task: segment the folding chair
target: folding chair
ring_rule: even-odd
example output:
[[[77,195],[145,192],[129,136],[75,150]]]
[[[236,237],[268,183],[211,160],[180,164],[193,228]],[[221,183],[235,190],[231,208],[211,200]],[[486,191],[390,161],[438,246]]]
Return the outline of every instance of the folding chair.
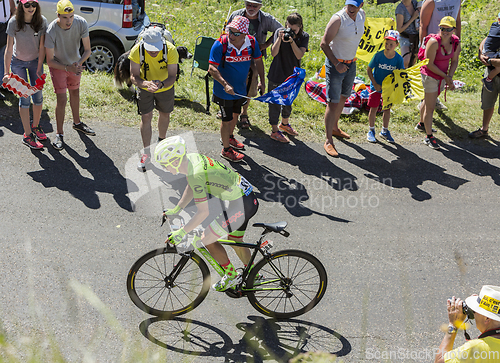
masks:
[[[192,76],[194,68],[198,68],[207,72],[205,76],[206,102],[207,102],[206,113],[209,114],[210,103],[209,86],[209,77],[210,75],[208,71],[209,65],[209,59],[210,53],[212,46],[216,39],[209,37],[201,36],[197,36],[195,44],[195,50],[193,60],[191,75]]]

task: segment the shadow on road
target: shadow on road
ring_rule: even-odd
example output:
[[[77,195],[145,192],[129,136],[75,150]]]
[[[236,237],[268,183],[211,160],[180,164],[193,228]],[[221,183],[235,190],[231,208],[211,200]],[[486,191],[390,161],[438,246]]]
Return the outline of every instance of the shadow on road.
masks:
[[[248,316],[249,322],[236,323],[236,327],[244,333],[241,339],[235,344],[224,331],[206,323],[186,318],[165,319],[157,317],[145,320],[139,326],[141,333],[152,342],[162,347],[175,352],[188,355],[212,357],[225,357],[224,362],[258,362],[271,361],[286,362],[291,358],[301,353],[320,351],[342,356],[349,354],[352,349],[348,340],[340,334],[329,328],[318,324],[296,319],[278,320],[268,319],[258,316]]]
[[[359,145],[343,140],[343,143],[356,151],[363,156],[363,159],[353,158],[343,153],[340,157],[353,164],[367,171],[366,177],[384,184],[391,187],[400,189],[407,188],[411,194],[412,198],[418,201],[430,200],[433,196],[419,187],[426,181],[433,181],[440,185],[456,190],[468,180],[448,174],[445,169],[433,163],[421,158],[416,154],[398,144],[388,145],[384,143],[382,147],[395,155],[398,159],[391,161],[387,160],[370,152]]]
[[[85,144],[88,157],[81,156],[76,151],[66,144],[64,149],[73,160],[83,169],[89,172],[93,178],[84,177],[73,162],[58,151],[50,146],[46,148],[54,160],[51,160],[45,153],[33,153],[39,160],[39,164],[44,169],[40,171],[28,172],[34,181],[41,183],[46,188],[55,187],[61,190],[67,191],[74,197],[84,203],[86,207],[93,209],[98,209],[101,205],[97,192],[100,192],[112,194],[114,199],[120,207],[128,211],[132,211],[131,203],[127,195],[128,191],[126,179],[122,176],[112,160],[101,150],[97,148],[93,141],[88,137],[80,134],[80,138]]]

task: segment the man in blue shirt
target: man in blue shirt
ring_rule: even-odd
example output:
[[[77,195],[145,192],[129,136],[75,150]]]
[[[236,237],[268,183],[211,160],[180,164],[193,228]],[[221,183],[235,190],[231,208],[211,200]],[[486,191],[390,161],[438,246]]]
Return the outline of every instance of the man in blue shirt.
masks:
[[[244,145],[234,138],[234,130],[242,107],[247,101],[246,81],[252,58],[255,62],[260,79],[260,88],[263,93],[265,89],[265,79],[262,55],[258,43],[253,36],[248,35],[249,20],[242,16],[237,16],[227,27],[228,33],[221,36],[212,46],[209,59],[209,72],[214,79],[213,96],[213,102],[219,105],[222,114],[221,131],[221,141],[223,148],[220,155],[225,159],[236,162],[241,161],[244,155],[236,151],[243,149]]]

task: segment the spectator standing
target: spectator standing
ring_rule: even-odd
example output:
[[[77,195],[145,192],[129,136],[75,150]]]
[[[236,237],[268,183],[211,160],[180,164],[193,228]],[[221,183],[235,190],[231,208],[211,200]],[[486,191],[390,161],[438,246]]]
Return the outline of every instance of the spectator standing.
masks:
[[[145,171],[146,166],[151,160],[150,146],[152,135],[152,120],[154,107],[158,110],[158,141],[165,139],[170,120],[170,114],[173,110],[175,94],[174,83],[176,79],[178,59],[178,54],[174,45],[164,39],[162,30],[152,27],[147,29],[142,36],[142,41],[135,45],[129,54],[131,79],[132,83],[138,87],[137,94],[137,100],[138,112],[141,116],[140,130],[144,149],[138,164],[139,169]],[[143,58],[141,62],[141,47],[143,47]],[[167,60],[165,63],[165,51],[167,55]]]
[[[222,114],[221,129],[221,142],[223,146],[221,156],[229,161],[240,162],[244,155],[234,150],[242,150],[245,146],[234,138],[234,130],[243,105],[247,102],[246,80],[252,59],[255,61],[260,79],[259,87],[262,93],[265,88],[264,67],[258,43],[254,37],[248,34],[249,20],[242,16],[236,16],[227,27],[228,34],[222,35],[212,46],[209,59],[209,71],[214,80],[213,93],[213,102],[219,105]]]
[[[444,337],[437,351],[435,358],[435,363],[454,363],[465,362],[498,363],[500,359],[500,287],[496,286],[484,285],[479,294],[472,295],[465,300],[468,309],[472,310],[477,329],[482,333],[477,339],[469,340],[460,347],[453,349],[454,342],[457,334],[458,328],[462,327],[466,317],[463,311],[463,300],[453,297],[447,300],[447,310],[449,325]]]
[[[453,34],[456,26],[455,19],[447,15],[441,20],[439,34],[435,37],[429,39],[426,45],[425,58],[429,59],[428,64],[421,67],[420,71],[422,76],[422,81],[424,89],[424,101],[420,110],[420,120],[419,125],[424,125],[427,136],[424,140],[425,144],[436,150],[440,148],[433,134],[432,125],[433,112],[436,107],[436,100],[438,96],[444,89],[445,85],[451,90],[455,89],[453,82],[453,76],[457,68],[460,51],[460,45],[459,38]]]
[[[484,44],[484,53],[488,58],[493,59],[500,59],[500,12],[497,16],[497,21],[492,24],[490,28],[489,33]],[[493,86],[492,79],[500,73],[500,67],[494,67],[490,71],[488,75],[483,78],[483,82],[484,86],[487,91],[492,92],[493,90]]]
[[[333,142],[332,135],[344,138],[351,138],[348,134],[338,128],[338,124],[344,105],[345,101],[350,94],[356,73],[356,60],[355,55],[361,38],[364,33],[365,12],[361,9],[363,5],[363,0],[346,0],[344,8],[332,16],[325,30],[325,33],[321,41],[321,47],[326,56],[325,64],[326,72],[326,84],[327,104],[325,114],[325,124],[326,140],[324,147],[327,154],[334,157],[339,156]]]
[[[395,12],[396,16],[397,30],[400,34],[400,40],[399,42],[402,56],[403,56],[405,68],[412,66],[418,52],[419,36],[419,31],[416,26],[416,19],[419,17],[420,9],[416,0],[401,0],[401,1],[396,8]]]
[[[6,47],[6,39],[7,35],[6,34],[7,24],[10,18],[14,13],[16,8],[14,0],[0,0],[0,74],[3,75],[5,74],[4,69],[4,54]],[[6,97],[0,91],[0,100],[5,100]]]
[[[367,140],[370,142],[376,142],[375,131],[376,112],[377,113],[382,95],[382,81],[396,69],[404,69],[404,61],[402,56],[395,51],[399,43],[400,36],[398,31],[392,30],[388,30],[384,36],[385,42],[385,49],[376,53],[371,60],[367,69],[367,73],[371,81],[368,103],[369,111],[369,131],[367,134]],[[383,128],[379,135],[391,143],[395,142],[388,128],[391,110],[390,108],[383,111]]]
[[[45,50],[44,46],[45,34],[47,27],[47,19],[42,15],[38,0],[31,1],[27,0],[20,0],[15,16],[10,19],[7,28],[7,46],[4,59],[5,69],[3,76],[3,81],[7,83],[12,68],[12,72],[31,84],[35,85],[37,79],[41,77],[43,73],[43,64],[45,57]],[[42,106],[43,100],[42,89],[31,96],[19,98],[19,112],[24,130],[23,143],[33,149],[42,149],[43,145],[38,141],[46,141],[47,137],[41,128],[39,124],[42,112]],[[30,99],[33,100],[33,123],[30,125]]]
[[[300,14],[296,13],[292,13],[287,17],[286,24],[286,28],[290,29],[292,33],[285,36],[284,28],[278,29],[274,35],[274,42],[270,53],[274,57],[269,70],[268,77],[268,93],[284,82],[293,72],[295,67],[300,67],[301,63],[300,60],[308,49],[309,35],[303,29],[303,20]],[[272,129],[271,138],[281,142],[288,143],[289,139],[281,132],[283,131],[290,135],[294,136],[298,135],[291,125],[289,120],[292,110],[292,106],[285,106],[269,103],[269,119]],[[280,114],[282,118],[281,123],[278,125]]]
[[[441,19],[446,16],[450,16],[456,20],[456,26],[455,33],[460,39],[461,33],[461,0],[425,0],[420,11],[420,30],[419,34],[420,40],[419,44],[423,44],[423,39],[429,34],[438,34],[439,30],[439,24]],[[435,108],[439,110],[447,110],[447,107],[438,99],[436,99],[436,104]],[[414,128],[420,131],[426,131],[421,124],[416,124],[418,125]],[[423,103],[423,100],[419,105],[419,109]]]
[[[493,91],[488,93],[483,86],[481,97],[481,107],[483,110],[483,116],[482,127],[475,131],[469,133],[469,137],[474,139],[486,137],[488,136],[488,131],[490,122],[494,113],[495,104],[498,98],[500,103],[500,75],[496,75],[492,80]],[[484,54],[484,45],[486,41],[486,37],[481,43],[479,47],[478,57],[482,63],[486,66],[484,75],[486,76],[493,67],[500,67],[500,59],[492,59]],[[498,112],[500,115],[500,107]]]
[[[57,100],[55,112],[57,128],[55,138],[51,143],[56,150],[60,150],[64,147],[63,128],[67,99],[66,88],[69,92],[69,98],[73,119],[73,129],[87,135],[95,135],[94,131],[79,119],[80,97],[79,93],[81,74],[84,69],[83,63],[87,60],[91,53],[88,25],[86,20],[82,17],[74,14],[74,5],[68,0],[60,0],[57,4],[57,18],[49,24],[46,34],[45,43],[46,60],[49,68]],[[80,43],[83,44],[84,53],[80,56]]]
[[[282,24],[273,16],[261,10],[262,6],[262,0],[245,0],[245,8],[234,11],[230,16],[228,20],[229,24],[237,16],[245,16],[249,21],[249,35],[254,36],[265,59],[267,55],[266,49],[273,44],[273,35],[277,29],[282,27]],[[257,94],[257,89],[259,88],[257,80],[258,72],[255,62],[252,61],[248,79],[247,82],[247,92],[249,97],[255,97]],[[243,106],[241,115],[239,119],[239,128],[249,128],[250,124],[248,114],[248,107],[251,101],[247,101],[247,103]],[[268,32],[272,34],[267,40],[266,38]]]

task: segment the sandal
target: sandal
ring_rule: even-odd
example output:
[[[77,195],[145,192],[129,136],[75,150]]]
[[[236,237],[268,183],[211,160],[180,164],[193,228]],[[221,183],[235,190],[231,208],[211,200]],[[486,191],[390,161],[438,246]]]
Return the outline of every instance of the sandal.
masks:
[[[240,115],[239,120],[238,127],[241,129],[247,129],[250,127],[250,123],[249,120],[248,115]]]
[[[489,136],[488,135],[488,131],[483,131],[480,127],[479,129],[468,134],[468,135],[470,138],[475,139],[485,137]]]

